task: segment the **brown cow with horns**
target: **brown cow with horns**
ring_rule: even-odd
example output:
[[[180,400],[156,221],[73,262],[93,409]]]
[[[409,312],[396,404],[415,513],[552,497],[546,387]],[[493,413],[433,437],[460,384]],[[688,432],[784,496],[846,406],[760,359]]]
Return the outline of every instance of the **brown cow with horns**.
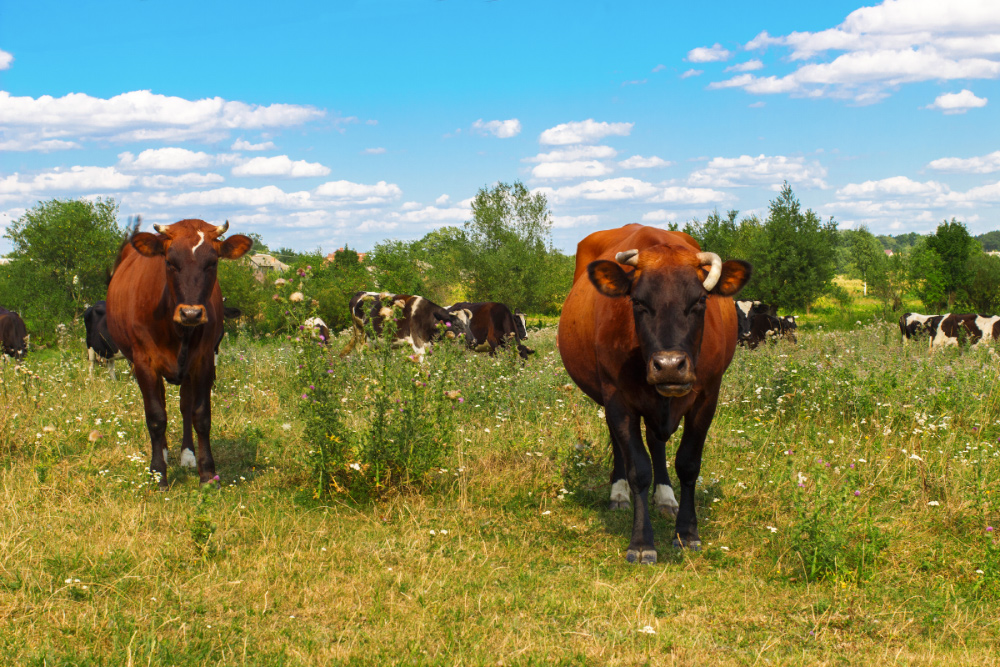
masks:
[[[228,230],[228,221],[222,226],[211,225],[201,220],[188,219],[169,225],[153,225],[157,233],[135,233],[122,248],[107,293],[107,317],[110,334],[122,353],[134,366],[134,373],[143,397],[147,425],[152,443],[150,470],[158,479],[161,488],[167,487],[167,418],[163,380],[180,386],[180,405],[183,421],[181,465],[198,468],[200,480],[204,485],[215,478],[215,466],[210,447],[211,413],[211,392],[215,378],[214,349],[223,329],[223,302],[216,272],[219,259],[238,259],[252,247],[251,238],[237,234],[222,241],[217,238]],[[198,437],[198,453],[194,455],[192,426]]]
[[[626,557],[629,562],[655,563],[657,557],[650,514],[649,486],[655,480],[653,499],[658,508],[676,516],[674,546],[700,549],[694,497],[706,435],[716,409],[722,377],[734,354],[737,338],[737,318],[732,298],[749,281],[751,266],[742,260],[723,261],[714,253],[704,252],[688,234],[631,224],[622,228],[592,233],[578,245],[574,284],[563,307],[558,334],[559,349],[568,374],[587,395],[604,407],[613,446],[611,508],[628,507],[630,489],[634,504],[633,530]],[[674,461],[682,490],[678,509],[666,468],[666,441],[685,418],[685,429]],[[640,420],[645,422],[649,455],[643,444]]]

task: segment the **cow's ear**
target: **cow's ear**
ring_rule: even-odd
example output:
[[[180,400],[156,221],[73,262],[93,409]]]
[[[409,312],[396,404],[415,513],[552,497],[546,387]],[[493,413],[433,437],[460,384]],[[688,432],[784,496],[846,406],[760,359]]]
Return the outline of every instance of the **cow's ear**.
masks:
[[[607,260],[596,260],[587,266],[588,277],[599,293],[609,297],[620,297],[629,294],[632,286],[631,276],[625,273],[618,263]]]
[[[226,259],[238,259],[251,249],[253,242],[250,238],[244,235],[233,235],[220,244],[219,256]]]
[[[749,280],[752,274],[752,268],[750,264],[742,260],[729,260],[723,263],[720,277],[715,287],[712,291],[713,294],[730,297],[738,293],[746,284]]]
[[[142,232],[134,235],[131,241],[131,245],[143,256],[150,257],[161,256],[165,254],[166,246],[159,236],[146,232]]]

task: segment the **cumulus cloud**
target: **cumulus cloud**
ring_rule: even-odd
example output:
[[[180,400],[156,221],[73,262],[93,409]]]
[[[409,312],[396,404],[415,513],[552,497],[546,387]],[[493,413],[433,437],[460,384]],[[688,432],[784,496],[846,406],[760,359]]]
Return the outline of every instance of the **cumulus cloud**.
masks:
[[[925,108],[932,109],[941,110],[946,114],[965,114],[969,109],[976,108],[980,108],[986,106],[988,98],[980,98],[966,88],[958,93],[948,93],[938,96],[933,103]]]
[[[644,214],[641,219],[644,222],[658,223],[673,222],[677,221],[678,216],[676,212],[668,211],[664,209],[657,209],[659,210],[650,211]]]
[[[588,225],[596,225],[599,220],[598,215],[588,214],[583,215],[554,215],[549,218],[553,228],[560,229],[564,229],[578,227]]]
[[[173,189],[181,187],[198,187],[217,184],[224,182],[225,180],[221,175],[213,173],[189,173],[178,175],[166,175],[160,174],[145,176],[141,178],[140,182],[143,187],[151,189]]]
[[[135,176],[122,173],[114,167],[74,166],[69,169],[57,169],[32,175],[22,175],[16,172],[0,179],[0,195],[34,195],[53,192],[84,193],[118,191],[130,188],[135,181]]]
[[[656,73],[667,69],[666,65],[662,64],[657,64],[651,71],[654,73]]]
[[[472,124],[472,129],[481,134],[491,134],[499,138],[510,138],[518,135],[521,131],[521,125],[520,120],[516,119],[483,121],[481,118]]]
[[[271,157],[258,157],[233,167],[232,174],[236,176],[275,176],[295,178],[302,177],[324,176],[330,173],[330,169],[322,164],[303,161],[294,161],[285,155]]]
[[[540,153],[534,157],[524,158],[524,162],[569,162],[578,160],[599,159],[608,159],[616,156],[617,152],[614,148],[602,145],[581,145],[555,150],[545,153]]]
[[[271,141],[267,141],[255,144],[245,140],[243,138],[239,138],[231,145],[231,150],[240,151],[255,151],[270,150],[275,148],[275,144]]]
[[[383,147],[375,147],[371,148],[367,148],[362,151],[363,154],[372,155],[384,154],[387,150]]]
[[[299,125],[325,116],[325,111],[308,106],[284,104],[256,105],[217,97],[195,100],[157,94],[144,90],[124,93],[107,99],[94,97],[81,93],[73,93],[57,98],[46,95],[36,98],[15,96],[0,90],[0,143],[17,139],[23,146],[32,146],[44,141],[72,139],[77,142],[102,140],[116,142],[147,141],[214,141],[226,137],[232,130],[273,128]]]
[[[562,180],[576,178],[593,178],[611,173],[612,169],[600,161],[592,160],[588,161],[552,162],[546,162],[539,164],[532,169],[532,176],[537,179],[550,180]]]
[[[256,188],[227,187],[176,194],[152,194],[148,199],[150,204],[156,206],[189,207],[199,206],[212,207],[224,206],[231,207],[268,207],[293,208],[316,207],[309,192],[303,191],[289,193],[273,185]]]
[[[0,71],[9,69],[14,59],[12,54],[1,49],[0,50]]]
[[[634,155],[618,163],[619,166],[625,169],[655,168],[671,166],[673,163],[662,159],[656,156],[645,157],[637,155]]]
[[[464,200],[452,206],[445,206],[431,205],[396,215],[399,221],[409,223],[421,223],[436,226],[459,223],[468,220],[471,215],[470,200]]]
[[[680,78],[684,79],[692,77],[699,76],[704,73],[704,70],[694,69],[688,69],[680,75]]]
[[[960,214],[963,210],[985,205],[996,205],[1000,200],[1000,181],[971,188],[965,192],[953,190],[946,184],[936,181],[916,181],[905,176],[895,176],[883,179],[848,184],[836,191],[836,201],[829,204],[827,208],[852,214],[864,222],[870,221],[887,224],[901,216],[910,221],[931,223],[938,220]],[[971,220],[973,216],[966,215],[962,217]]]
[[[677,203],[690,204],[720,201],[725,198],[725,194],[719,191],[705,188],[669,187],[658,186],[629,176],[609,179],[586,181],[576,185],[557,188],[544,187],[534,190],[545,194],[551,201],[559,203],[577,200],[598,201],[615,201],[634,200],[667,203]]]
[[[824,189],[827,185],[824,180],[827,174],[826,169],[817,162],[808,163],[802,157],[768,156],[762,154],[756,157],[745,155],[733,158],[718,157],[711,159],[704,168],[692,172],[688,179],[689,185],[716,187],[762,186],[779,189],[784,181],[800,186]]]
[[[375,184],[361,184],[343,180],[326,182],[315,189],[315,195],[341,203],[369,204],[386,202],[400,197],[402,193],[401,189],[395,184],[380,181]]]
[[[936,159],[928,163],[927,167],[934,170],[940,171],[974,173],[984,174],[1000,171],[1000,151],[996,151],[987,155],[969,158],[956,158],[952,157]]]
[[[897,176],[875,181],[871,180],[856,184],[849,184],[837,190],[837,197],[844,199],[858,199],[885,198],[899,196],[916,196],[940,195],[948,192],[947,186],[939,182],[929,181],[921,183],[904,176]]]
[[[707,62],[715,62],[728,60],[732,53],[717,43],[710,47],[698,47],[688,52],[686,59],[690,62],[700,63]]]
[[[1000,77],[1000,4],[989,0],[955,0],[945,3],[928,0],[886,0],[879,5],[855,10],[838,26],[815,32],[795,32],[782,36],[772,36],[763,31],[745,45],[745,49],[785,48],[795,69],[787,75],[762,77],[745,74],[712,83],[711,88],[741,88],[753,94],[788,94],[798,96],[845,98],[859,104],[878,102],[900,85],[928,80],[995,79]]]
[[[738,63],[725,68],[725,72],[744,72],[755,71],[763,68],[763,64],[761,60],[757,59],[752,59],[742,63]]]
[[[130,152],[123,152],[118,155],[120,167],[124,169],[146,171],[176,171],[205,168],[216,165],[219,161],[217,157],[203,152],[199,152],[177,147],[167,147],[158,149],[147,149],[135,156]]]
[[[544,145],[590,144],[609,136],[628,136],[635,123],[625,122],[597,122],[592,119],[582,121],[565,123],[557,125],[542,132],[539,138],[539,142]]]

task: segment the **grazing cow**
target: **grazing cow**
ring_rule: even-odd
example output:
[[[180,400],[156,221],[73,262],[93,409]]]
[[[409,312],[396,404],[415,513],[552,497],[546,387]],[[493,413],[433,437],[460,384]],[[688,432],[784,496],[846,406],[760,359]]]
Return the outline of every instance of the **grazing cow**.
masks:
[[[924,315],[917,313],[906,313],[900,317],[899,324],[904,344],[908,343],[910,338],[921,334],[930,334],[930,324],[932,319],[942,317],[939,315]]]
[[[394,345],[409,344],[418,359],[422,360],[428,346],[438,334],[437,324],[442,323],[451,328],[449,337],[464,335],[469,336],[470,311],[464,309],[451,313],[431,301],[420,296],[370,292],[358,292],[351,299],[349,304],[354,330],[352,339],[340,354],[341,358],[350,353],[359,342],[363,344],[366,338],[365,327],[369,321],[376,335],[382,334],[384,320],[392,316],[394,306],[400,308],[402,314],[395,319],[396,329],[394,336]]]
[[[764,313],[755,313],[750,319],[748,334],[738,342],[753,350],[764,341],[769,339],[784,338],[793,342],[797,342],[796,334],[797,326],[794,316],[777,317]]]
[[[17,360],[21,360],[26,356],[29,337],[25,324],[18,313],[4,309],[0,309],[4,311],[0,315],[0,357],[10,356]]]
[[[754,316],[758,314],[770,314],[770,306],[759,301],[735,301],[737,312],[739,335],[739,340],[742,344],[750,335],[751,324]]]
[[[930,336],[930,348],[952,346],[958,346],[962,340],[975,345],[1000,338],[1000,317],[971,314],[948,314],[941,316],[936,316],[927,322]]]
[[[591,398],[603,406],[613,445],[614,467],[611,478],[611,508],[627,507],[629,490],[634,504],[632,536],[625,558],[630,562],[655,563],[657,558],[650,515],[649,485],[656,480],[652,501],[660,509],[676,516],[674,546],[700,549],[694,495],[705,439],[716,409],[723,374],[733,358],[737,337],[736,309],[731,298],[746,284],[752,271],[749,264],[740,260],[721,261],[717,254],[701,251],[697,242],[687,234],[634,224],[591,234],[578,244],[574,283],[563,307],[558,330],[558,347],[569,376]],[[682,492],[678,507],[666,467],[666,441],[678,427],[682,418],[686,426],[674,461]],[[641,422],[645,422],[648,454],[643,444]]]
[[[200,220],[186,219],[170,225],[154,225],[156,233],[134,233],[121,251],[109,286],[107,300],[108,326],[112,339],[132,365],[143,398],[146,420],[152,446],[150,470],[158,479],[161,489],[167,487],[167,418],[163,380],[180,386],[180,406],[183,422],[181,465],[198,469],[200,481],[208,484],[216,475],[210,444],[211,418],[211,394],[216,372],[213,352],[223,329],[223,301],[217,278],[217,264],[220,259],[238,259],[250,249],[253,241],[244,235],[234,235],[222,241],[217,238],[228,230],[229,225],[215,226]],[[198,436],[198,452],[194,454],[192,427]]]
[[[465,310],[472,313],[469,325],[470,335],[467,342],[469,346],[479,352],[495,353],[496,348],[505,346],[508,339],[513,338],[517,343],[518,354],[524,359],[535,352],[520,343],[527,335],[523,313],[513,314],[506,305],[496,302],[461,302],[446,308],[450,313]]]
[[[83,314],[88,352],[89,368],[88,375],[93,377],[93,369],[98,360],[108,367],[111,379],[116,381],[115,366],[115,360],[123,357],[119,349],[112,339],[107,324],[107,312],[106,301],[102,300],[87,308]]]
[[[319,338],[323,345],[328,345],[330,338],[330,334],[329,329],[324,321],[318,317],[313,317],[308,319],[303,323],[303,327],[309,335]]]

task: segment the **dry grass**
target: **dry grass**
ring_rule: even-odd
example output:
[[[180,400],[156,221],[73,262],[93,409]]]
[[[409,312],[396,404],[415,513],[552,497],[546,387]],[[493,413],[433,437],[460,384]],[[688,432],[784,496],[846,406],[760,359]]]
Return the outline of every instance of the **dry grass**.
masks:
[[[205,495],[171,457],[171,490],[160,494],[146,483],[148,448],[138,392],[124,372],[115,384],[101,374],[88,381],[81,350],[36,355],[26,363],[38,379],[0,369],[0,665],[266,665],[433,664],[451,665],[584,664],[996,664],[999,633],[995,590],[976,585],[991,566],[985,522],[997,522],[1000,368],[989,350],[927,354],[921,345],[902,351],[888,324],[850,333],[806,333],[799,344],[738,353],[706,451],[699,511],[705,551],[676,554],[664,546],[656,567],[630,566],[624,560],[631,516],[606,510],[607,437],[596,408],[575,390],[567,392],[551,329],[533,337],[540,354],[503,388],[488,357],[472,361],[483,380],[483,408],[470,401],[455,461],[424,494],[397,494],[376,505],[317,504],[301,491],[304,480],[294,345],[236,343],[225,347],[214,404],[215,451],[224,489]],[[833,512],[828,528],[851,538],[855,518],[872,516],[889,541],[875,567],[807,581],[791,542],[801,511],[854,483],[863,493]],[[486,402],[494,389],[526,397],[500,420]],[[202,549],[194,529],[199,515],[215,526]],[[670,525],[660,517],[655,524],[660,543],[666,545]],[[175,455],[180,425],[172,420],[168,437]]]

